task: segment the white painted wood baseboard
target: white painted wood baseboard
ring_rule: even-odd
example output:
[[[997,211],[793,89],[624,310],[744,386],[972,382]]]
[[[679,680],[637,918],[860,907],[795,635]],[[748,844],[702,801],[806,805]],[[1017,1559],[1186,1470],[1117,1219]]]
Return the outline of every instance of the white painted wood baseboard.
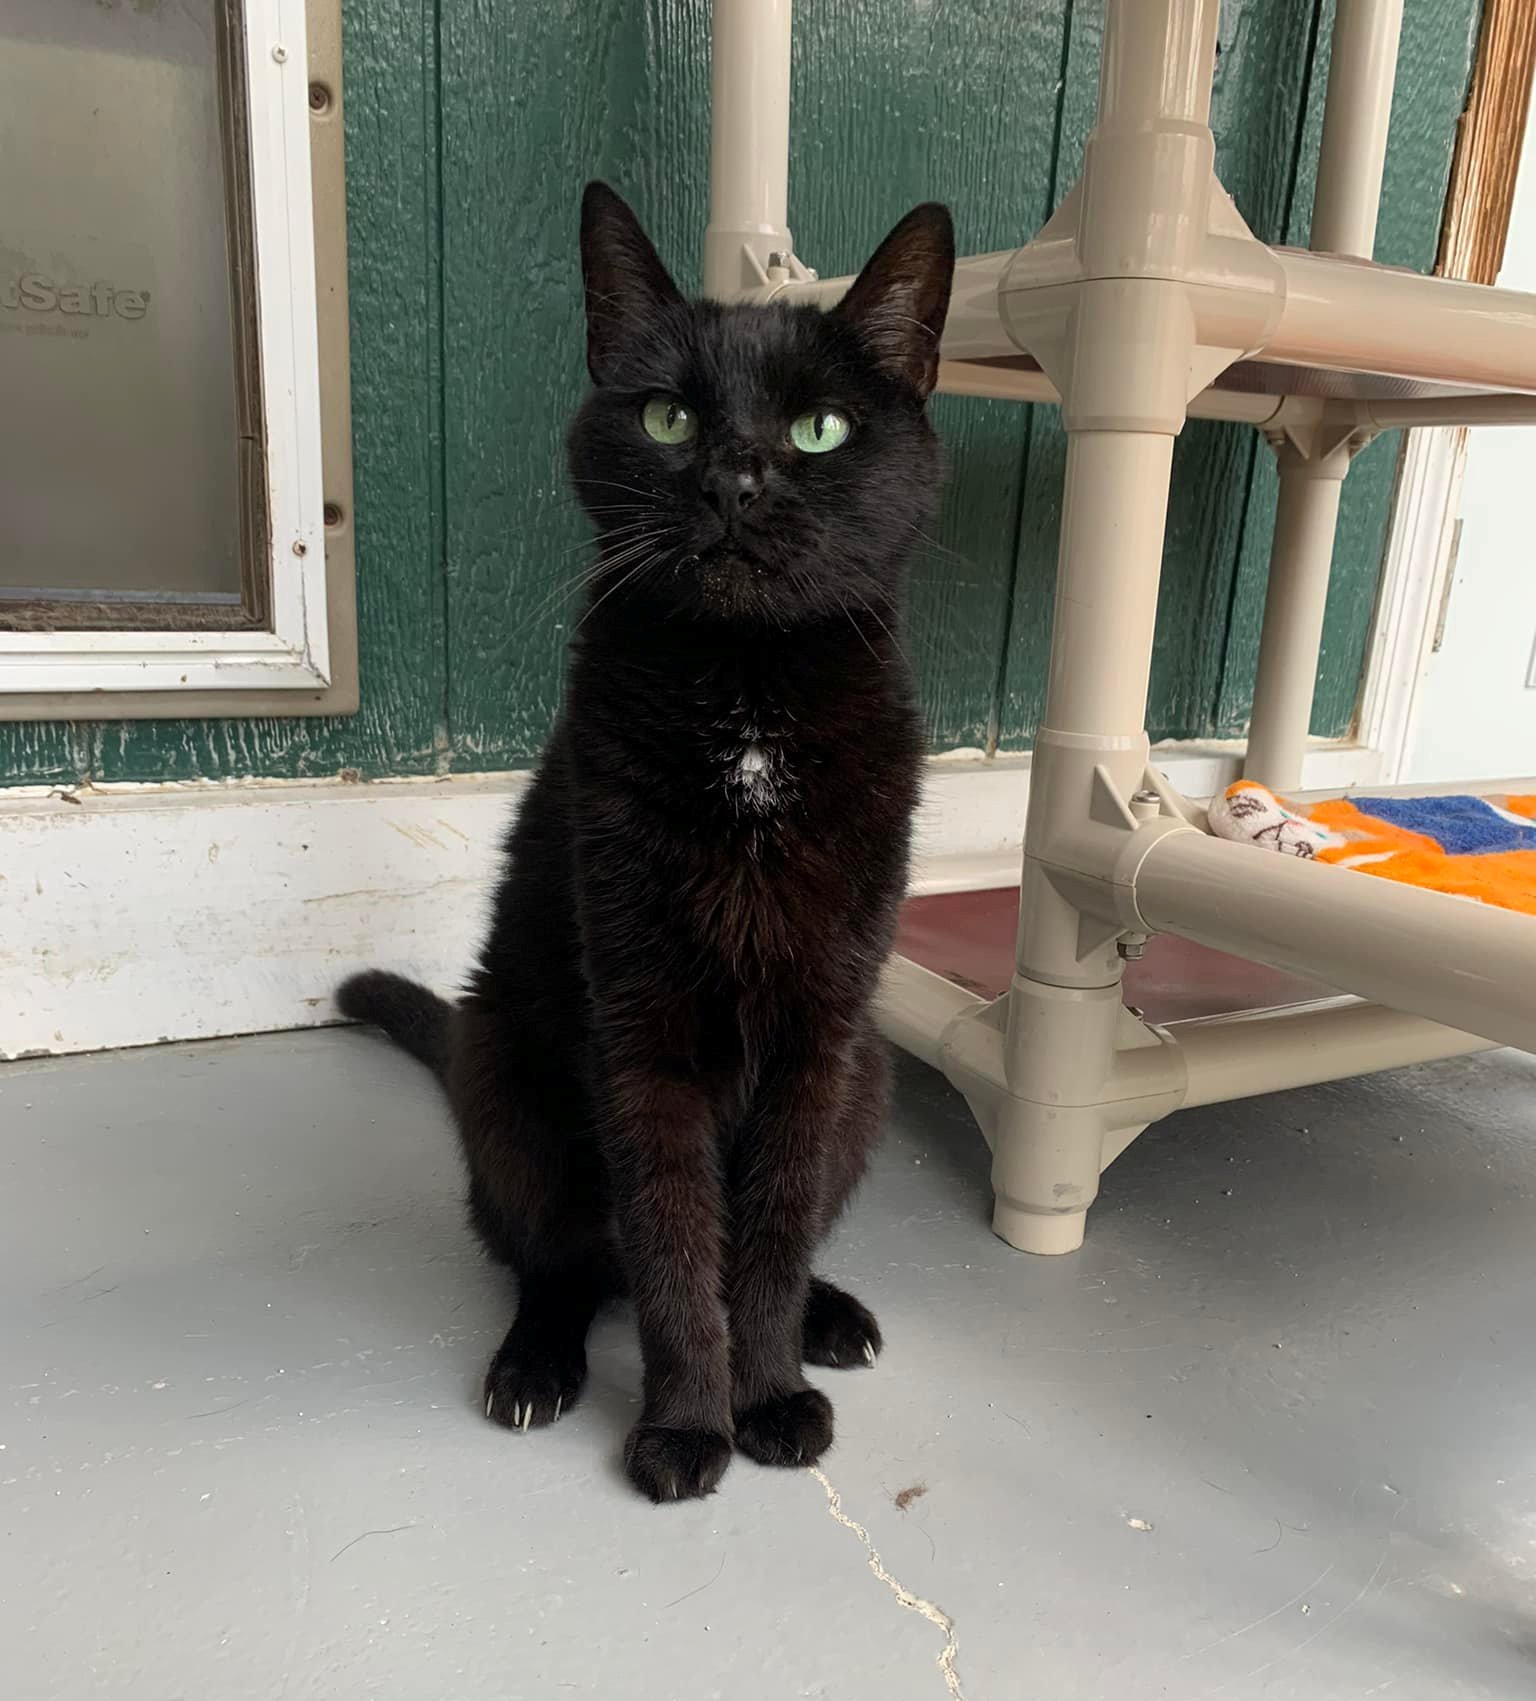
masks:
[[[438,781],[87,788],[75,793],[0,792],[0,1060],[316,1025],[336,1019],[330,996],[339,979],[367,963],[391,967],[450,992],[460,981],[476,947],[504,831],[529,776],[517,773]],[[919,828],[915,891],[982,889],[1017,879],[1030,761],[944,756],[931,762]],[[1166,746],[1157,759],[1187,795],[1205,796],[1237,775],[1241,746]],[[1372,752],[1322,747],[1308,760],[1307,785],[1320,788],[1376,781]]]

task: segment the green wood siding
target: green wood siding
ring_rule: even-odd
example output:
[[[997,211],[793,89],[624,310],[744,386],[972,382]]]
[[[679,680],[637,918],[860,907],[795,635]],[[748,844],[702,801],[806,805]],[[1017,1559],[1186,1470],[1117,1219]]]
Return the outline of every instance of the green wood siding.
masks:
[[[582,527],[564,487],[561,432],[584,382],[574,235],[577,192],[586,175],[603,174],[632,196],[682,280],[694,287],[707,201],[708,0],[346,0],[347,136],[362,711],[352,718],[0,726],[0,783],[445,772],[515,767],[537,755],[557,699],[571,583],[583,567]],[[826,275],[854,268],[901,211],[928,195],[951,201],[963,250],[999,248],[1035,229],[1075,175],[1093,111],[1103,7],[1083,0],[802,0],[797,10],[791,212],[801,252]],[[910,641],[936,746],[1026,747],[1041,707],[1064,440],[1055,411],[941,397],[934,409],[953,467],[944,514],[916,566]],[[1268,452],[1250,429],[1194,422],[1179,442],[1150,715],[1155,734],[1239,733],[1247,716],[1276,480]],[[1221,175],[1255,230],[1268,240],[1303,241],[1310,209],[1332,4],[1226,0],[1213,113]],[[1448,166],[1471,60],[1478,0],[1408,0],[1378,256],[1426,269],[1433,257]],[[1322,734],[1349,729],[1374,596],[1396,453],[1390,439],[1364,454],[1347,486],[1314,726]]]

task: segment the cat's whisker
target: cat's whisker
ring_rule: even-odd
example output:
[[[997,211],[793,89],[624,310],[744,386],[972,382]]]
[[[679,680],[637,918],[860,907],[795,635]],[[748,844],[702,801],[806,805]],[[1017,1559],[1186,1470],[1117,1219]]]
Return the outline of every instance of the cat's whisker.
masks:
[[[850,625],[866,648],[879,665],[883,667],[887,664],[879,655],[846,603],[839,603],[841,610]]]
[[[674,528],[666,528],[646,532],[637,537],[626,539],[614,549],[602,551],[594,565],[599,572],[611,568],[630,557],[634,552],[648,543],[655,542],[667,536]]]
[[[585,588],[605,573],[623,565],[637,553],[675,529],[669,527],[637,537],[627,537],[615,548],[599,552],[595,561],[557,585],[525,618],[531,624],[540,619],[556,602]]]
[[[905,641],[914,638],[923,654],[938,663],[954,660],[962,652],[954,633],[936,633],[929,629],[915,631],[905,626],[900,637],[887,625],[887,634],[911,665],[911,656]],[[844,564],[878,590],[882,589],[871,575],[850,564]],[[871,615],[876,615],[876,610],[870,609]],[[939,641],[942,636],[944,643]]]
[[[647,515],[657,512],[657,501],[595,504],[573,497],[565,506],[576,506],[585,516],[601,516],[605,518],[616,515]]]
[[[592,536],[584,537],[556,552],[554,559],[558,559],[584,548],[590,549],[595,543],[601,548],[606,548],[611,542],[628,534],[632,534],[653,523],[653,519],[648,517],[613,526]]]
[[[605,576],[622,568],[642,554],[655,543],[657,534],[648,534],[629,542],[621,548],[600,557],[572,581],[569,587],[572,593],[587,589]]]
[[[557,603],[568,596],[576,594],[601,573],[606,563],[600,560],[596,565],[589,564],[559,583],[531,610],[523,618],[527,625],[533,625],[543,618]]]
[[[595,543],[600,547],[625,534],[634,532],[650,522],[641,519],[610,527],[606,530],[577,540],[554,553],[553,559],[558,559],[584,548],[590,549]]]
[[[638,562],[591,604],[578,621],[572,632],[573,639],[587,621],[606,601],[640,574],[662,559],[668,548],[663,547]]]
[[[854,592],[860,605],[877,624],[901,657],[910,664],[910,659],[899,638],[874,606],[865,598]],[[872,576],[857,568],[852,568],[863,580],[878,590],[878,585]]]
[[[918,523],[914,523],[911,527],[912,534],[927,547],[971,565],[970,559],[961,552],[941,542]]]
[[[613,516],[635,515],[644,516],[656,513],[660,499],[644,502],[604,504],[592,504],[575,495],[569,494],[562,498],[545,504],[545,511],[573,512],[596,524]]]
[[[664,492],[658,489],[645,490],[633,485],[612,480],[590,478],[572,475],[572,483],[579,486],[592,485],[621,490],[653,501],[664,498]]]

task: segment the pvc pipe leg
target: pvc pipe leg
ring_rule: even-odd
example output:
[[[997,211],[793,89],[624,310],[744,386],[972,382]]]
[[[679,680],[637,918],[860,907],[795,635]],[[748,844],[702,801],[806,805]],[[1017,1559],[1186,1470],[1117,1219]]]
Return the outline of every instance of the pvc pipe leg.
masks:
[[[703,289],[713,299],[730,300],[761,285],[771,253],[792,251],[793,242],[787,223],[791,63],[791,0],[715,0],[712,11],[711,76],[712,87],[710,220],[705,237]]]
[[[1096,1107],[1055,1107],[1015,1099],[1004,1101],[997,1117],[992,1172],[995,1195],[993,1230],[1017,1249],[1053,1256],[1075,1250],[1083,1243],[1087,1211],[1098,1191],[1103,1140],[1101,1115]]]
[[[1246,776],[1284,792],[1301,784],[1328,592],[1342,480],[1348,465],[1347,449],[1311,460],[1285,444],[1279,451],[1280,484],[1245,769]]]
[[[1356,0],[1337,8],[1330,47],[1328,82],[1309,246],[1319,252],[1372,257],[1390,122],[1404,0]]]
[[[1348,467],[1348,450],[1298,452],[1298,444],[1279,442],[1280,484],[1245,775],[1283,791],[1300,785],[1323,627],[1342,479]],[[1358,0],[1337,10],[1331,46],[1330,69],[1310,241],[1314,251],[1372,257],[1403,9],[1402,0]]]
[[[1016,974],[1008,995],[1005,1076],[1012,1096],[998,1108],[994,1149],[995,1231],[1012,1246],[1048,1255],[1071,1252],[1083,1242],[1085,1214],[1098,1192],[1106,1123],[1104,1095],[1113,1074],[1122,1007],[1116,928],[1088,927],[1074,895],[1056,879],[1054,869],[1073,863],[1075,834],[1091,817],[1094,787],[1109,782],[1127,799],[1143,781],[1147,748],[1143,718],[1153,638],[1173,432],[1095,430],[1070,430],[1048,700],[1032,770]]]
[[[1017,1208],[1001,1198],[994,1207],[993,1232],[1012,1247],[1021,1251],[1048,1256],[1064,1255],[1080,1249],[1085,1238],[1087,1211],[1053,1215],[1039,1214]]]
[[[1092,830],[1095,790],[1110,787],[1124,806],[1144,779],[1147,749],[1144,725],[1173,442],[1186,417],[1196,316],[1185,284],[1164,274],[1169,233],[1203,228],[1213,148],[1207,123],[1218,8],[1214,0],[1112,0],[1106,19],[1098,119],[1085,159],[1077,249],[1086,266],[1057,355],[1042,362],[1060,383],[1068,442],[1047,700],[1032,770],[1018,949],[1003,1041],[1007,1093],[994,1108],[994,1228],[1011,1246],[1051,1256],[1076,1250],[1098,1188],[1122,1007],[1116,933],[1080,910],[1078,897],[1056,877],[1077,863],[1079,832]],[[1144,257],[1141,275],[1123,275],[1126,255]]]

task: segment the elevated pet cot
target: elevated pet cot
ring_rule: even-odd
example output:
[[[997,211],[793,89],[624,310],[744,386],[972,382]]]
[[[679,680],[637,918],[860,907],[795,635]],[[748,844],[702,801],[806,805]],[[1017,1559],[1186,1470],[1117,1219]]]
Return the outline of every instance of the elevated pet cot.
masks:
[[[1310,251],[1268,247],[1253,236],[1214,174],[1209,112],[1219,0],[1108,0],[1097,115],[1079,180],[1038,235],[1015,250],[960,259],[942,353],[941,390],[1060,404],[1068,445],[1047,701],[1032,758],[1020,889],[909,905],[901,944],[942,967],[967,927],[993,967],[953,978],[898,953],[883,978],[882,1022],[891,1039],[944,1072],[966,1097],[992,1149],[996,1233],[1021,1250],[1063,1254],[1080,1246],[1102,1171],[1154,1120],[1176,1110],[1506,1044],[1536,1050],[1536,920],[1212,837],[1202,811],[1151,765],[1144,722],[1173,442],[1189,415],[1252,422],[1276,445],[1281,479],[1246,771],[1278,789],[1295,789],[1305,748],[1341,483],[1356,448],[1386,427],[1536,421],[1536,297],[1370,264],[1403,0],[1338,0]],[[714,0],[711,209],[704,286],[716,298],[834,303],[852,279],[820,280],[797,258],[787,222],[791,0]],[[1244,961],[1289,975],[1267,1009],[1191,1011],[1163,979],[1126,998],[1150,935],[1176,935],[1196,957],[1189,972],[1241,980]],[[1015,937],[1011,963],[995,964],[1000,942]],[[1498,791],[1536,791],[1530,780],[1498,783]]]

